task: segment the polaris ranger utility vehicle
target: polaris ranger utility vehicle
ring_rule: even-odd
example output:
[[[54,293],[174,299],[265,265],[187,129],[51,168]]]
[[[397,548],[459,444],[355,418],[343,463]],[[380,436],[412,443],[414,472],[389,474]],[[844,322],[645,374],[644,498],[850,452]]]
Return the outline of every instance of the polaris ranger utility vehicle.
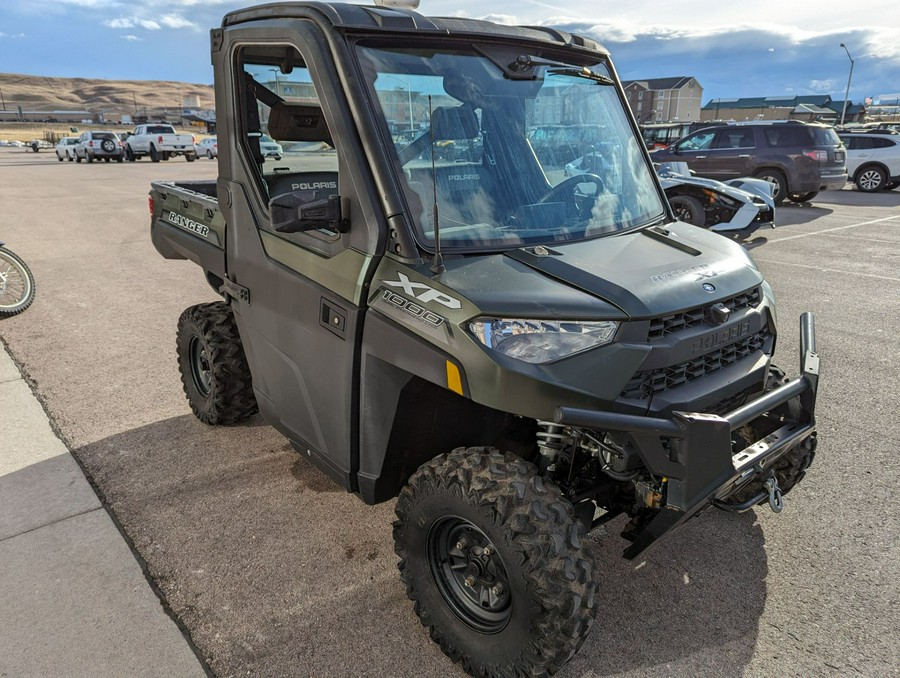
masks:
[[[674,220],[606,50],[593,40],[547,28],[513,27],[457,18],[428,18],[408,9],[294,2],[230,12],[211,36],[218,117],[218,182],[155,182],[151,192],[152,240],[163,257],[196,261],[224,301],[187,308],[178,323],[177,347],[185,391],[195,415],[208,424],[234,423],[257,411],[337,483],[372,504],[397,497],[394,537],[402,576],[419,618],[446,653],[474,675],[552,674],[577,651],[591,627],[602,573],[585,538],[589,529],[622,514],[629,559],[710,506],[737,512],[765,503],[780,511],[781,497],[803,477],[815,450],[817,366],[812,317],[801,317],[800,377],[789,379],[770,363],[777,337],[773,292],[743,248],[719,235]],[[564,178],[564,166],[540,162],[528,138],[534,128],[562,125],[609,157],[604,172]],[[259,146],[263,134],[283,145],[283,158],[265,157]]]

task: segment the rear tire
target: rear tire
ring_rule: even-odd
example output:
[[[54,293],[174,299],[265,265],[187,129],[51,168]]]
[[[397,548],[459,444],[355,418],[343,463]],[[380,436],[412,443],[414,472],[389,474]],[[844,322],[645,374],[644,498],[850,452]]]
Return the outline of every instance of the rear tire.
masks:
[[[767,182],[771,185],[773,199],[776,205],[782,203],[787,196],[787,182],[784,173],[776,169],[764,169],[757,172],[754,176]]]
[[[193,162],[195,161],[197,156],[195,154],[191,153],[185,153],[185,158],[187,162]]]
[[[796,193],[788,195],[788,199],[792,202],[797,203],[801,203],[808,202],[818,195],[819,191],[810,191],[812,192],[800,193]]]
[[[157,163],[160,161],[160,154],[154,145],[151,145],[149,155],[150,153],[150,158],[152,162]]]
[[[85,158],[88,164],[89,163],[93,163],[94,159],[92,155],[88,152],[85,153]]]
[[[35,284],[33,275],[23,260],[16,254],[0,246],[0,290],[0,317],[9,317],[19,314],[30,306],[33,301],[35,293]]]
[[[427,462],[415,472],[397,500],[394,528],[395,550],[400,559],[398,567],[418,617],[445,654],[475,676],[528,676],[553,674],[575,654],[585,640],[594,620],[596,588],[593,554],[585,542],[585,530],[556,485],[539,475],[535,466],[510,453],[502,454],[493,448],[460,448]]]
[[[702,205],[699,200],[691,196],[683,195],[677,195],[669,199],[670,204],[676,216],[680,221],[702,227],[706,227],[706,217]]]
[[[881,167],[873,165],[868,165],[859,169],[854,180],[858,189],[862,192],[877,192],[883,190],[886,186],[888,182],[887,173]]]
[[[206,155],[209,160],[212,160],[213,158],[212,152],[209,150],[207,150]]]
[[[252,387],[252,379],[231,308],[224,301],[193,306],[185,310],[179,319],[176,344],[179,366],[184,390],[192,410],[199,420],[210,425],[233,424],[255,413],[258,409]]]

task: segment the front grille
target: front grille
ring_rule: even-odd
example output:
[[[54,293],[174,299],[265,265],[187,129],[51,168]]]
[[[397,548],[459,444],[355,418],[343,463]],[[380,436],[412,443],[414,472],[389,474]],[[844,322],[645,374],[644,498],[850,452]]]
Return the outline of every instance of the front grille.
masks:
[[[755,334],[692,360],[668,367],[638,372],[627,384],[621,395],[624,399],[635,400],[647,399],[658,393],[674,388],[724,368],[761,349],[770,335],[768,329],[764,328]]]
[[[652,319],[647,337],[651,341],[662,339],[668,335],[692,328],[707,321],[710,305],[670,315]],[[761,291],[759,287],[755,289],[739,294],[719,302],[729,309],[732,313],[750,307],[757,307],[761,300]]]

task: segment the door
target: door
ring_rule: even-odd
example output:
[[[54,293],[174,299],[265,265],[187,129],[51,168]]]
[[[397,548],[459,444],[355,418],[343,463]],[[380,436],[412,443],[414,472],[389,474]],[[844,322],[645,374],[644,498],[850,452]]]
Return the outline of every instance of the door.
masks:
[[[226,65],[235,116],[220,116],[220,162],[219,201],[228,222],[227,245],[228,278],[235,283],[232,296],[247,296],[232,303],[252,375],[254,388],[263,416],[290,439],[297,449],[348,489],[355,490],[358,450],[358,338],[362,328],[366,284],[374,267],[379,218],[361,198],[355,186],[370,184],[358,162],[366,156],[329,131],[342,128],[334,119],[350,120],[329,59],[321,63],[298,49],[296,35],[286,35],[282,44],[267,30],[267,42],[235,39]],[[299,190],[308,198],[340,195],[350,208],[350,230],[343,233],[337,226],[296,233],[279,231],[270,216],[269,203],[274,197]]]
[[[691,170],[700,176],[709,176],[709,156],[715,134],[714,129],[697,131],[673,146],[673,160],[686,162]]]
[[[752,128],[739,126],[732,126],[718,129],[715,134],[706,161],[706,170],[704,176],[722,181],[740,177],[751,176],[751,161],[755,151],[754,132]]]

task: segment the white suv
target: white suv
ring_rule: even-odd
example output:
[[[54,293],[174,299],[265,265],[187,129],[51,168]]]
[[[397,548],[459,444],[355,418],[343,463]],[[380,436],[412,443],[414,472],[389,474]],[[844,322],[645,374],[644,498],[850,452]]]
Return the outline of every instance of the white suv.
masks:
[[[855,183],[859,191],[872,192],[900,187],[900,134],[892,133],[864,133],[847,132],[839,134],[847,150],[846,159],[849,180]]]

